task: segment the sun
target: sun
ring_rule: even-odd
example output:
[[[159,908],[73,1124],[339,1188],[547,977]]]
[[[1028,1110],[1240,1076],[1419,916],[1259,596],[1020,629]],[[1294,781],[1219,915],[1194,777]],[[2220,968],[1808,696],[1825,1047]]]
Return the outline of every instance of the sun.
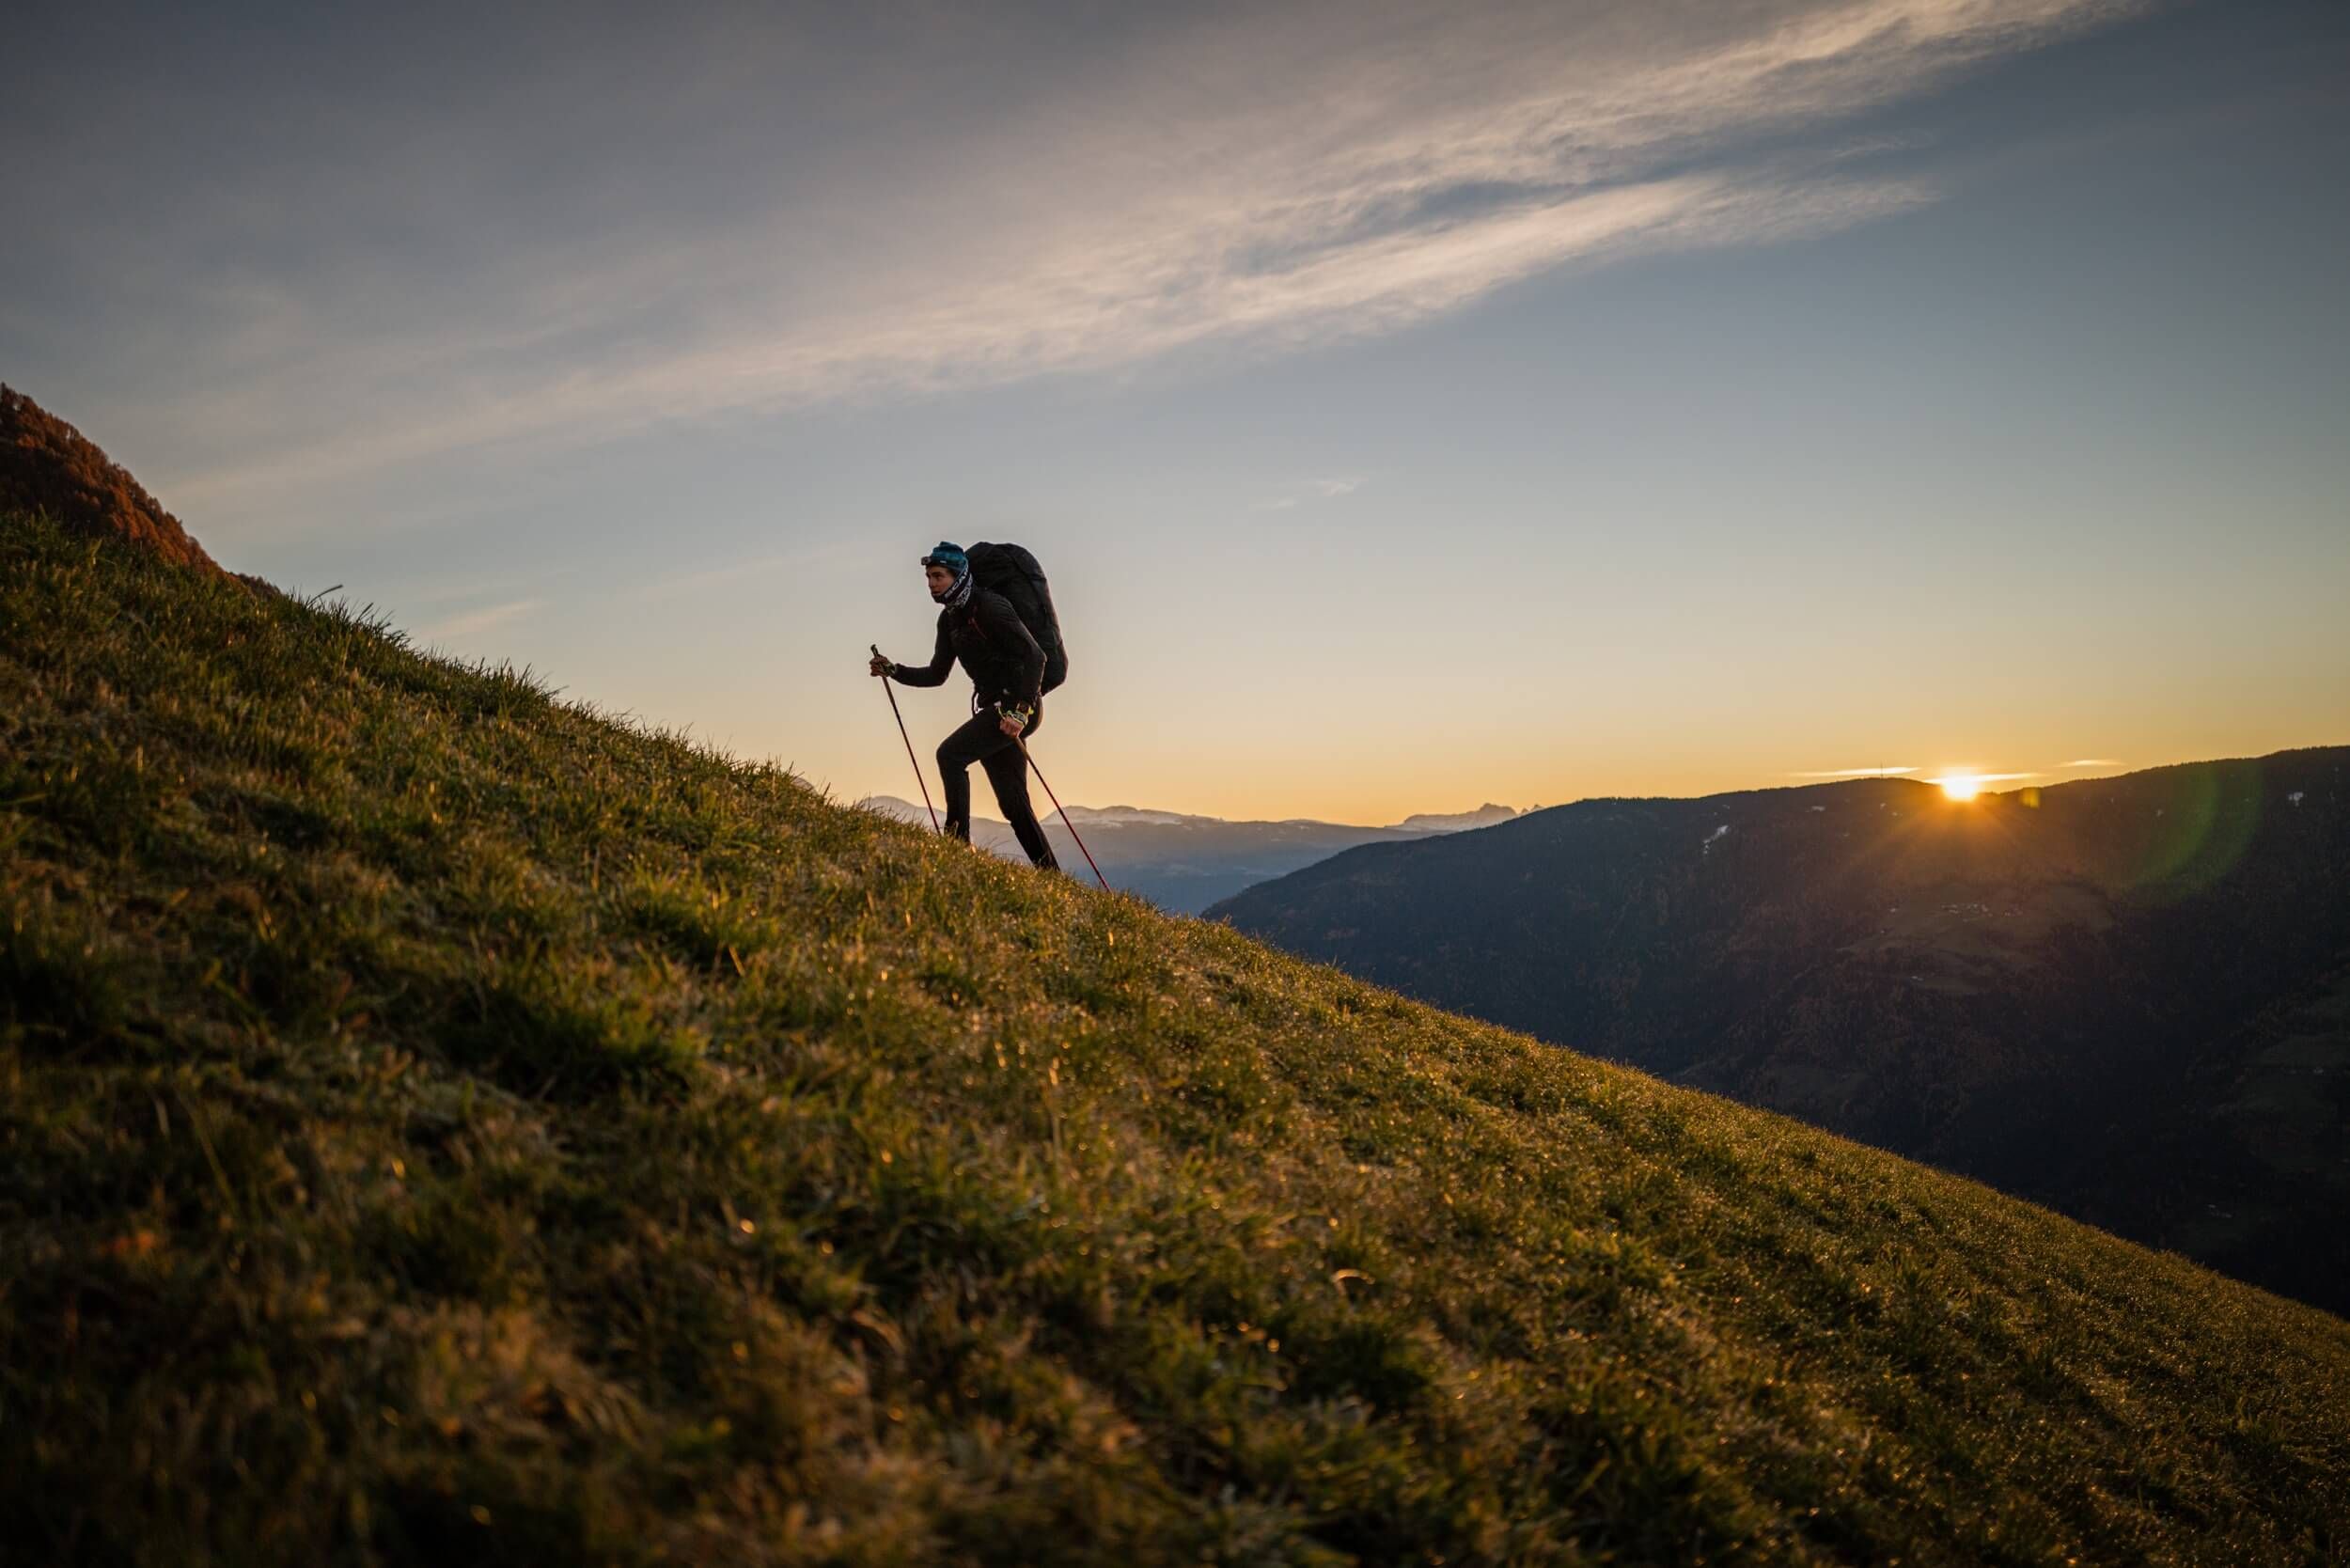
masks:
[[[1935,780],[1950,800],[1957,802],[1972,801],[1981,792],[1985,781],[1975,773],[1960,771],[1949,774]]]

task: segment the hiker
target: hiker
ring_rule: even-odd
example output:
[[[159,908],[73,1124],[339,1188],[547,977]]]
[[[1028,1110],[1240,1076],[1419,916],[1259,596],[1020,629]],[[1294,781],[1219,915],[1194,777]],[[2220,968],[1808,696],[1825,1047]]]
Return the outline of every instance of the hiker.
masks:
[[[926,667],[899,665],[874,651],[870,673],[916,688],[943,685],[958,658],[974,683],[973,716],[940,744],[937,753],[947,801],[946,833],[970,840],[970,790],[967,769],[975,761],[985,769],[1000,809],[1034,865],[1058,870],[1058,863],[1029,800],[1023,738],[1040,728],[1047,655],[1008,597],[979,586],[968,556],[955,544],[943,541],[921,558],[931,597],[941,605],[933,657]]]

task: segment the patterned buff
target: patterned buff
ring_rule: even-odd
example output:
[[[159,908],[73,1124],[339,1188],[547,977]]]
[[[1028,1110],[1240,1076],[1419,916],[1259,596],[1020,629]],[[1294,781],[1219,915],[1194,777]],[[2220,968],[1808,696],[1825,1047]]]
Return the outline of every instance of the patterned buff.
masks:
[[[967,558],[963,550],[944,541],[925,558],[923,564],[943,566],[955,573],[955,581],[946,591],[932,595],[934,600],[948,610],[961,610],[968,604],[976,585]]]

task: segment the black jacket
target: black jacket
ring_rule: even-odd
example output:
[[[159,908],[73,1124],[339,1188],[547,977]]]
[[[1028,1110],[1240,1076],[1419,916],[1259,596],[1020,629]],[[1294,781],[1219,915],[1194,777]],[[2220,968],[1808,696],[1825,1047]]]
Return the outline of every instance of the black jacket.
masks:
[[[1045,655],[1009,601],[999,594],[977,587],[963,610],[941,609],[934,655],[929,666],[894,666],[894,679],[910,687],[933,687],[944,683],[956,659],[960,659],[982,703],[1008,702],[1033,712],[1039,710]]]

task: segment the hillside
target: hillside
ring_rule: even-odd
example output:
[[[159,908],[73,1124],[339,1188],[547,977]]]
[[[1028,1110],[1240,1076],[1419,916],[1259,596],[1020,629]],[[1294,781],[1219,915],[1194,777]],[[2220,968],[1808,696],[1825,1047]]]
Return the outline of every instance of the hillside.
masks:
[[[1308,820],[1242,821],[1120,807],[1093,808],[1072,805],[1067,809],[1108,884],[1177,914],[1197,914],[1255,884],[1289,873],[1364,843],[1413,841],[1432,834],[1459,830],[1508,816],[1510,808],[1494,806],[1452,816],[1421,814],[1396,827],[1366,827]],[[1009,824],[980,813],[972,818],[972,842],[1005,857],[1026,861]],[[1062,865],[1083,869],[1086,863],[1058,817],[1039,794],[1043,827]],[[857,803],[909,823],[928,823],[932,819],[923,806],[893,796],[873,796]]]
[[[1212,911],[1245,932],[1417,996],[1942,1165],[2344,1312],[2350,1302],[2350,1037],[2334,996],[2350,964],[2350,748],[2170,768],[1953,803],[1923,783],[1874,780],[1684,800],[1591,800],[1450,840],[1349,854],[1247,892]]]
[[[423,657],[342,607],[260,594],[18,518],[0,524],[0,1536],[28,1562],[1701,1562],[2026,1564],[2327,1561],[2350,1510],[2350,1326],[1941,1173],[1426,1007],[1251,942],[828,803],[798,781],[556,702],[523,678]]]
[[[0,512],[41,513],[70,532],[119,541],[180,566],[215,573],[219,569],[182,526],[143,486],[72,426],[52,415],[22,392],[0,384]]]

